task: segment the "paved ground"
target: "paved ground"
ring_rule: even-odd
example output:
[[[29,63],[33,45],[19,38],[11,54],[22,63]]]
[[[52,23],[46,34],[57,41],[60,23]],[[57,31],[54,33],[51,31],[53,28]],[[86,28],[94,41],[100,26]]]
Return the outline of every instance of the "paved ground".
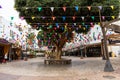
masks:
[[[120,80],[120,57],[112,58],[110,59],[115,71],[113,72],[104,72],[103,69],[104,71],[105,60],[102,60],[102,58],[87,58],[81,59],[78,57],[65,57],[72,59],[72,64],[70,65],[44,65],[44,58],[42,57],[36,57],[38,58],[28,59],[28,61],[19,60],[6,63],[7,64],[0,64],[0,80]]]

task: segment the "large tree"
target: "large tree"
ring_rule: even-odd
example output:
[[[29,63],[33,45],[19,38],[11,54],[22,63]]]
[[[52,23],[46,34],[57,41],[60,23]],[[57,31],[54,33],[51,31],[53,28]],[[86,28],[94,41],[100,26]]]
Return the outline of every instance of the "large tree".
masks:
[[[61,58],[61,53],[62,49],[66,42],[70,42],[73,40],[74,34],[73,34],[74,32],[81,33],[87,33],[89,30],[94,24],[94,23],[98,23],[100,22],[99,15],[99,10],[101,10],[102,20],[103,21],[108,21],[117,18],[119,12],[118,7],[119,9],[119,0],[15,0],[15,6],[16,10],[20,12],[20,17],[24,18],[27,22],[29,24],[34,28],[38,30],[40,29],[40,30],[37,37],[39,42],[39,45],[46,45],[51,46],[51,45],[56,47],[57,52],[56,54],[56,58],[59,59]]]

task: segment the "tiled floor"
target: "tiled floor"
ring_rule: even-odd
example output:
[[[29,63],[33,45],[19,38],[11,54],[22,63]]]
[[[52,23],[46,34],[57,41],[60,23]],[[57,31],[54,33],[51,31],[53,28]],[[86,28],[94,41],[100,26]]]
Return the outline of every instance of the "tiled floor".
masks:
[[[102,60],[102,58],[87,58],[81,59],[78,57],[66,57],[64,58],[68,58],[72,59],[72,64],[70,65],[45,65],[44,62],[44,58],[42,57],[37,57],[39,58],[28,59],[28,61],[25,61],[21,60],[9,62],[5,64],[0,64],[0,80],[120,80],[120,59],[119,57],[113,58],[110,59],[113,67],[115,71],[113,72],[104,72],[105,60]]]

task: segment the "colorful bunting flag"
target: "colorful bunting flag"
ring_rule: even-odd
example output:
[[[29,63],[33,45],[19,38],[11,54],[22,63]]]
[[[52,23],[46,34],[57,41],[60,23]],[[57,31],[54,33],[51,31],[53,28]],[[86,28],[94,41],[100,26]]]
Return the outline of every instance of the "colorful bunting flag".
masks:
[[[113,20],[114,18],[115,20],[115,16],[111,16]]]
[[[75,10],[78,11],[79,9],[79,7],[77,6],[75,6]]]
[[[41,11],[42,9],[42,7],[38,7],[38,11]]]
[[[64,13],[66,11],[66,7],[63,7]]]
[[[53,12],[54,11],[54,7],[50,7],[51,11]]]
[[[42,15],[42,19],[45,19],[44,15],[43,17]]]
[[[62,16],[63,20],[64,22],[66,18],[66,16]]]
[[[22,20],[24,20],[24,17],[22,16],[19,18]]]
[[[105,16],[102,16],[102,19],[105,20]]]
[[[93,34],[93,39],[96,40],[95,33],[94,31]]]
[[[13,18],[15,17],[11,17],[11,20],[15,19]]]
[[[73,18],[74,21],[76,17],[75,16],[71,17]]]
[[[100,37],[101,33],[99,33],[97,39],[100,40]]]
[[[113,11],[114,7],[113,4],[112,6],[110,6]]]
[[[30,18],[35,19],[35,17],[33,16]]]
[[[89,11],[91,10],[91,6],[89,6],[87,7]]]
[[[102,6],[98,6],[99,9],[102,10]]]
[[[76,23],[74,23],[74,26],[76,26]]]
[[[1,8],[2,8],[1,4],[0,7]]]
[[[52,18],[54,21],[56,17],[53,16]]]
[[[93,16],[91,16],[92,20],[94,20],[96,18]]]
[[[84,22],[84,16],[81,17]]]

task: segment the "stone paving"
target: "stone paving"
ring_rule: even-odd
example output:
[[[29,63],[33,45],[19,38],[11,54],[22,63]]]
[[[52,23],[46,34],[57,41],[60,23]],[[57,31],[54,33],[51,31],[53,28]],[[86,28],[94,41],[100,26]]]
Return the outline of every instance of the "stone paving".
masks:
[[[102,60],[102,58],[88,58],[80,59],[80,57],[66,57],[64,58],[68,58],[72,59],[72,64],[70,65],[45,65],[44,62],[44,57],[38,57],[36,58],[28,59],[28,61],[20,60],[18,60],[10,62],[4,64],[0,64],[0,80],[120,80],[120,57],[110,58],[113,67],[115,71],[113,72],[104,72],[105,60]]]

